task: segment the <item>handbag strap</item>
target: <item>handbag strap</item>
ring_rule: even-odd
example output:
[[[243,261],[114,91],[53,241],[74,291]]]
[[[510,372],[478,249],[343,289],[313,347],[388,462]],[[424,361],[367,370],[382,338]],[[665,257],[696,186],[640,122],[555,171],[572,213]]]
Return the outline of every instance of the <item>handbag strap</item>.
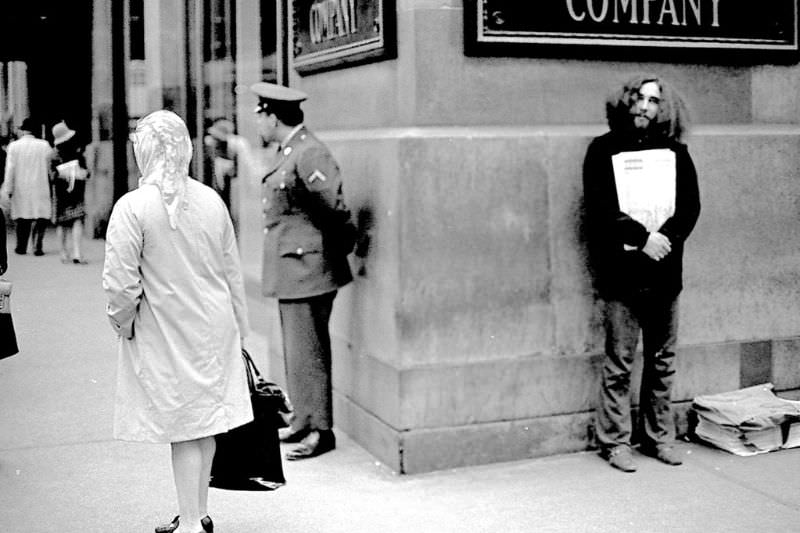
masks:
[[[263,381],[262,377],[250,355],[245,348],[242,348],[242,356],[245,362],[245,366],[249,388],[251,391],[255,391],[255,381]]]

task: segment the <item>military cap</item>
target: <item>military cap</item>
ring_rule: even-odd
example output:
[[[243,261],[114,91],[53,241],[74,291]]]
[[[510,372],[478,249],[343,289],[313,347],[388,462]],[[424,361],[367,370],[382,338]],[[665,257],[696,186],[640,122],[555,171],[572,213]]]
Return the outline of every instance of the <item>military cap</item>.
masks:
[[[259,82],[250,86],[250,90],[262,99],[278,102],[295,103],[299,103],[307,99],[307,95],[301,91],[291,88],[267,82]]]

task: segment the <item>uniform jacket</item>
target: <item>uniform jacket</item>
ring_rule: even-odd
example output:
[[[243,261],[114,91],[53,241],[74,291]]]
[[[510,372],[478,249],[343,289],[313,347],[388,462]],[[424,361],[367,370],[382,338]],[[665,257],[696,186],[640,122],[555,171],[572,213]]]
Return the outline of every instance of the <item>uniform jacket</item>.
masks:
[[[32,135],[28,134],[9,144],[3,186],[3,195],[11,197],[11,209],[10,216],[14,219],[51,219],[51,207],[49,173],[49,168],[52,149],[47,141],[36,138]]]
[[[297,299],[320,295],[333,291],[353,280],[347,257],[353,243],[343,243],[343,235],[350,226],[350,213],[345,205],[339,168],[328,148],[303,126],[286,142],[278,156],[278,161],[263,179],[264,254],[263,259],[262,291],[265,296],[283,299]]]
[[[221,433],[250,421],[253,417],[239,338],[248,332],[246,304],[237,246],[229,216],[221,198],[210,188],[189,178],[184,202],[176,228],[172,230],[158,188],[154,185],[143,185],[122,197],[114,207],[107,230],[103,285],[108,301],[107,311],[113,327],[119,335],[118,379],[114,426],[114,436],[122,440],[169,442],[194,439]]]
[[[583,177],[587,235],[589,243],[590,263],[594,271],[595,284],[602,297],[609,299],[620,299],[642,290],[650,290],[668,297],[676,296],[682,290],[682,263],[684,244],[694,227],[700,212],[700,202],[696,169],[685,145],[673,140],[663,140],[654,142],[640,141],[614,132],[610,132],[593,140],[588,148],[584,163]],[[641,251],[650,235],[644,226],[620,210],[611,157],[619,152],[666,148],[676,154],[676,193],[674,214],[666,220],[658,231],[670,239],[672,251],[661,261],[655,261]],[[637,248],[626,251],[624,244]]]

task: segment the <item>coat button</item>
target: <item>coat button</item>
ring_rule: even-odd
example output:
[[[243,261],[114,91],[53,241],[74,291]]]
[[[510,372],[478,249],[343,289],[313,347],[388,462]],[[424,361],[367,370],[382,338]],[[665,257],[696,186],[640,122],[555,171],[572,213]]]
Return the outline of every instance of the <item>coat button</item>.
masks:
[[[262,198],[262,204],[266,204],[267,203],[267,199],[266,198]]]
[[[303,252],[303,248],[299,247],[298,247],[296,251],[297,256],[298,255],[302,255],[304,251]]]
[[[279,185],[279,188],[282,190],[286,188],[286,186],[285,182],[281,182]]]
[[[263,232],[265,235],[268,234],[269,230],[268,228],[264,228],[263,231]]]

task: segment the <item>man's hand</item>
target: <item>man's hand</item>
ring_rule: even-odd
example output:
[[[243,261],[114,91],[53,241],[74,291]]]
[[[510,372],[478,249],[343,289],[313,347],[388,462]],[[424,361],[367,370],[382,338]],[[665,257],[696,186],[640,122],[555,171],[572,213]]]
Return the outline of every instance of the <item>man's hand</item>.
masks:
[[[652,259],[658,262],[671,252],[671,244],[668,238],[663,234],[656,232],[651,232],[648,237],[647,241],[642,251]]]
[[[235,134],[231,134],[226,137],[226,142],[229,150],[238,156],[240,152],[250,149],[249,144],[246,138]]]

